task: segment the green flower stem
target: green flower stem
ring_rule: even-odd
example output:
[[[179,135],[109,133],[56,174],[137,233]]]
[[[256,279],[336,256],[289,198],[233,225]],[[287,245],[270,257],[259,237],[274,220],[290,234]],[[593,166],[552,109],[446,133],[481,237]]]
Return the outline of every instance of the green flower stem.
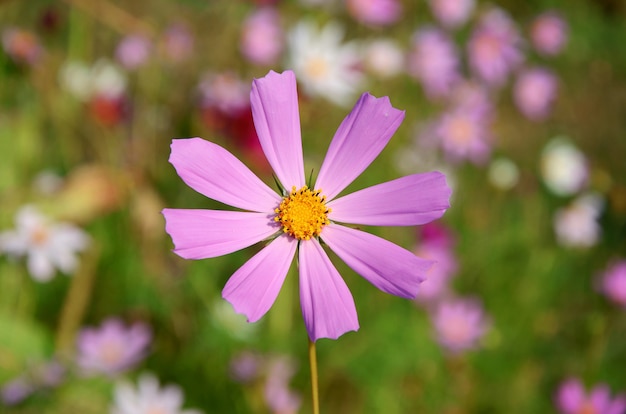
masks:
[[[317,360],[316,353],[316,349],[315,342],[308,339],[308,349],[310,366],[311,378],[312,396],[312,400],[313,414],[319,414],[319,400],[318,379]]]

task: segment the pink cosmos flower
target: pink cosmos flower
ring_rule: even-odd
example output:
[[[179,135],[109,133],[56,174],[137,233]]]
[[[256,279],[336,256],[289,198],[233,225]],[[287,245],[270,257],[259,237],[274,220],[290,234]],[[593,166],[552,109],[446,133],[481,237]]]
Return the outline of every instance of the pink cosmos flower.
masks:
[[[455,299],[445,302],[441,302],[432,317],[433,322],[436,332],[438,342],[445,348],[452,353],[456,353],[476,347],[478,342],[486,332],[488,328],[488,323],[482,307],[479,302],[469,299]]]
[[[549,114],[557,92],[557,79],[555,75],[547,69],[537,67],[524,70],[519,73],[513,89],[514,100],[521,113],[529,119],[535,121],[539,121],[545,119]]]
[[[283,31],[280,25],[280,17],[276,9],[272,8],[263,8],[256,11],[252,14],[244,21],[240,46],[240,50],[246,59],[253,63],[263,65],[269,65],[275,63],[283,50],[285,41]]]
[[[100,328],[86,328],[81,331],[77,340],[77,363],[87,373],[101,373],[109,375],[115,375],[127,370],[143,359],[146,355],[146,349],[150,343],[152,336],[148,327],[141,323],[137,323],[127,328],[119,319],[113,318],[105,321]]]
[[[400,18],[402,10],[401,3],[397,0],[346,0],[347,11],[358,21],[367,25],[378,26],[383,26],[393,24]]]
[[[588,248],[594,246],[599,240],[603,230],[598,222],[604,203],[598,194],[585,194],[578,197],[567,206],[556,211],[553,224],[557,240],[559,244],[565,247],[578,248]]]
[[[437,264],[429,270],[427,279],[420,285],[420,293],[415,299],[419,303],[430,305],[443,298],[448,291],[450,279],[454,276],[458,268],[458,264],[454,252],[454,247],[455,243],[453,237],[448,229],[434,223],[430,223],[421,227],[421,242],[415,251],[419,256],[434,260]]]
[[[436,172],[410,175],[343,196],[337,197],[380,153],[402,121],[405,113],[392,107],[387,97],[380,98],[364,93],[336,132],[313,186],[308,188],[304,170],[295,74],[289,70],[281,74],[272,71],[264,77],[253,81],[251,103],[255,126],[264,152],[284,190],[278,195],[224,148],[199,138],[173,140],[170,160],[180,177],[192,188],[210,198],[246,211],[163,209],[167,231],[173,239],[176,254],[187,259],[201,259],[224,255],[266,240],[268,244],[230,277],[221,295],[251,322],[259,320],[273,305],[297,251],[298,256],[301,308],[310,339],[335,338],[359,327],[354,301],[348,288],[322,247],[321,240],[354,270],[384,292],[413,299],[432,262],[417,257],[413,253],[379,237],[341,224],[413,226],[427,223],[442,216],[449,205],[450,192],[443,174]]]
[[[459,162],[466,159],[475,164],[482,164],[488,160],[491,152],[491,132],[490,127],[491,117],[479,107],[473,108],[466,106],[459,106],[443,114],[436,125],[435,133],[446,156],[452,162]]]
[[[152,48],[152,42],[146,37],[139,34],[133,34],[125,37],[121,40],[116,49],[116,59],[124,68],[131,70],[136,69],[145,64],[150,56]]]
[[[520,49],[521,38],[514,23],[506,12],[495,7],[483,15],[478,26],[474,31],[468,42],[469,64],[473,72],[488,85],[498,87],[503,85],[511,72],[523,61],[523,55]]]
[[[166,59],[174,63],[179,63],[188,59],[192,54],[194,50],[194,38],[188,28],[183,24],[173,24],[167,28],[163,35],[162,40],[163,52]]]
[[[603,383],[596,386],[588,393],[586,393],[583,385],[579,379],[571,378],[562,383],[557,392],[556,397],[556,404],[557,408],[561,414],[581,414],[585,413],[594,414],[623,414],[626,410],[626,396],[619,394],[611,398],[609,387]]]
[[[567,24],[560,14],[554,11],[549,11],[541,14],[534,20],[531,26],[530,37],[533,45],[538,52],[544,55],[555,55],[559,53],[567,42],[568,32],[568,28]]]
[[[605,270],[601,280],[601,290],[610,300],[616,304],[626,308],[626,260],[622,259],[612,264]]]
[[[445,27],[451,29],[459,27],[465,23],[469,17],[475,6],[475,0],[429,0],[429,4],[432,11],[437,20]]]
[[[413,36],[412,47],[408,57],[408,68],[409,74],[420,81],[428,97],[435,98],[447,96],[451,91],[454,85],[460,80],[459,67],[459,59],[457,53],[453,44],[446,33],[434,27],[429,27],[418,30]]]

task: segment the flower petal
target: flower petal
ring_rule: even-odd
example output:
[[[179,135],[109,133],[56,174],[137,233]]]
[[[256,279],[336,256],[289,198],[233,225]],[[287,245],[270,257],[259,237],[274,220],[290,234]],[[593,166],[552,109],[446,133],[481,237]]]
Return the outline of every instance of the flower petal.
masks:
[[[295,74],[291,71],[286,71],[281,74],[271,71],[264,77],[253,81],[250,97],[254,124],[264,153],[282,185],[289,191],[293,185],[300,189],[305,183],[298,102]]]
[[[321,189],[330,201],[338,194],[366,169],[384,148],[404,118],[404,112],[392,107],[388,97],[377,98],[365,92],[357,102],[351,113],[344,120],[335,134],[322,165],[314,189]]]
[[[279,204],[281,197],[264,183],[238,159],[225,149],[220,146],[200,138],[191,138],[187,139],[173,139],[171,146],[171,154],[169,160],[185,183],[198,192],[210,198],[234,207],[259,212],[271,212]]]
[[[411,252],[391,242],[368,233],[332,223],[324,227],[321,236],[324,242],[351,268],[379,289],[387,293],[406,298],[413,298],[417,295],[420,283],[426,278],[426,273],[435,262],[417,257]]]
[[[381,226],[398,226],[421,225],[441,217],[449,206],[449,198],[452,190],[447,186],[444,175],[438,172],[422,173],[407,176],[358,191],[331,201],[326,205],[332,210],[329,215],[329,219],[340,222],[357,224]]]
[[[335,339],[347,332],[358,330],[359,326],[354,300],[347,286],[317,240],[311,239],[300,244],[299,251],[300,295],[303,316],[310,339],[314,341],[320,338],[328,338]]]
[[[165,209],[162,211],[166,221],[166,231],[172,238],[175,247],[174,252],[185,259],[203,259],[225,255],[252,245],[267,238],[278,231],[279,227],[269,218],[267,213],[214,210],[188,209]]]
[[[245,314],[250,322],[256,322],[266,313],[273,304],[285,279],[294,256],[297,245],[296,240],[286,235],[281,235],[249,260],[233,274],[226,284],[222,292],[222,297],[232,304],[236,312]]]

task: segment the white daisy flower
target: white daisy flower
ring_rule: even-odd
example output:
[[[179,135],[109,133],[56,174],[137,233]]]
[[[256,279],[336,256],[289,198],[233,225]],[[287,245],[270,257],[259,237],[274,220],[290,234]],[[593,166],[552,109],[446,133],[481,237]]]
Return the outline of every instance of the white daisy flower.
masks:
[[[361,64],[357,43],[351,42],[342,44],[344,32],[342,27],[336,23],[330,22],[320,30],[312,22],[302,21],[295,26],[288,35],[288,67],[293,69],[307,94],[324,97],[332,102],[342,106],[351,104],[356,93],[362,88],[363,74],[359,68]]]
[[[19,210],[15,219],[16,229],[0,233],[0,251],[12,256],[19,257],[26,256],[28,271],[34,279],[43,282],[50,280],[57,269],[67,274],[71,274],[76,268],[78,263],[77,253],[84,250],[89,242],[89,237],[83,230],[69,223],[52,223],[33,206],[27,205]]]
[[[117,384],[114,391],[114,402],[109,413],[113,414],[201,414],[201,411],[195,410],[183,410],[183,393],[179,386],[173,385],[159,386],[158,379],[151,374],[142,374],[139,378],[138,383],[136,388],[128,382],[122,382]]]

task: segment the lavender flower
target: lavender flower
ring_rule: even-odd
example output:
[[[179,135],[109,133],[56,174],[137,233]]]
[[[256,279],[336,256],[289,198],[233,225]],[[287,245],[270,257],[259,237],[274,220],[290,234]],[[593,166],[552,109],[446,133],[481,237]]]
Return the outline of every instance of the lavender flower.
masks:
[[[384,26],[393,24],[401,17],[402,9],[401,3],[397,0],[346,0],[346,6],[349,13],[356,20],[364,24],[374,26]]]
[[[463,160],[468,160],[475,164],[482,164],[488,160],[491,152],[491,148],[490,143],[491,139],[490,122],[491,118],[481,111],[479,107],[471,108],[467,106],[454,108],[443,114],[436,124],[435,133],[446,156],[452,162],[459,162]]]
[[[429,4],[433,14],[436,18],[444,27],[452,29],[460,27],[467,21],[475,6],[475,0],[429,0]]]
[[[495,8],[490,10],[482,16],[478,25],[474,30],[468,43],[469,64],[473,72],[484,82],[489,86],[498,87],[502,86],[508,78],[509,74],[524,60],[520,48],[521,38],[514,23],[505,11],[499,8]]]
[[[555,400],[557,408],[561,414],[623,414],[626,410],[626,396],[620,393],[611,398],[609,386],[603,384],[599,384],[593,387],[589,393],[585,392],[584,386],[579,379],[571,378],[563,382],[558,389]]]
[[[626,308],[626,260],[622,259],[608,265],[608,268],[603,273],[601,280],[601,290],[608,299],[620,306]]]
[[[273,8],[261,8],[246,18],[243,25],[240,49],[244,57],[252,63],[262,65],[269,65],[276,62],[283,50],[284,46],[284,34],[280,24],[280,17],[277,11]]]
[[[419,30],[413,36],[412,47],[408,57],[408,70],[410,75],[420,81],[427,96],[431,98],[437,98],[447,96],[452,90],[455,84],[460,81],[459,66],[459,59],[453,43],[443,31],[433,27],[428,27]]]
[[[124,68],[131,70],[136,69],[144,65],[147,61],[151,53],[152,44],[148,38],[139,34],[133,34],[125,37],[121,40],[116,49],[116,59]]]
[[[555,75],[547,69],[538,67],[523,70],[519,73],[514,86],[514,100],[521,113],[529,119],[535,121],[539,121],[544,119],[549,115],[552,104],[556,96],[557,88],[557,79]]]
[[[199,138],[173,140],[170,159],[183,181],[206,196],[246,211],[163,209],[167,231],[173,239],[176,254],[188,259],[200,259],[225,255],[267,239],[269,243],[231,276],[221,294],[238,312],[247,315],[249,323],[257,321],[269,310],[277,296],[297,251],[299,255],[300,296],[303,315],[310,339],[335,338],[359,327],[352,295],[320,244],[319,238],[352,268],[384,292],[407,298],[414,298],[425,275],[432,262],[416,257],[413,253],[374,235],[339,224],[344,223],[403,226],[424,224],[442,216],[449,205],[450,190],[442,173],[415,174],[371,187],[337,198],[338,194],[362,172],[383,149],[403,119],[403,112],[391,107],[388,98],[376,98],[367,93],[363,94],[337,131],[311,190],[307,187],[304,171],[295,73],[288,71],[280,75],[272,71],[266,77],[254,80],[251,95],[252,111],[257,132],[264,152],[284,190],[281,195],[274,192],[228,151],[217,145]]]
[[[122,321],[116,318],[106,319],[99,328],[85,328],[79,334],[77,342],[77,363],[84,372],[88,374],[100,373],[113,376],[129,369],[145,358],[147,348],[152,338],[149,328],[142,323],[136,323],[129,327],[125,326]]]
[[[541,14],[534,20],[531,26],[530,37],[533,45],[540,54],[552,56],[558,54],[563,48],[567,41],[568,35],[568,28],[567,24],[560,14],[554,11],[549,11]]]
[[[478,301],[467,299],[456,299],[440,303],[432,316],[432,320],[436,333],[438,342],[447,350],[453,353],[459,353],[476,347],[479,341],[487,331],[488,327],[488,323],[482,307]]]

